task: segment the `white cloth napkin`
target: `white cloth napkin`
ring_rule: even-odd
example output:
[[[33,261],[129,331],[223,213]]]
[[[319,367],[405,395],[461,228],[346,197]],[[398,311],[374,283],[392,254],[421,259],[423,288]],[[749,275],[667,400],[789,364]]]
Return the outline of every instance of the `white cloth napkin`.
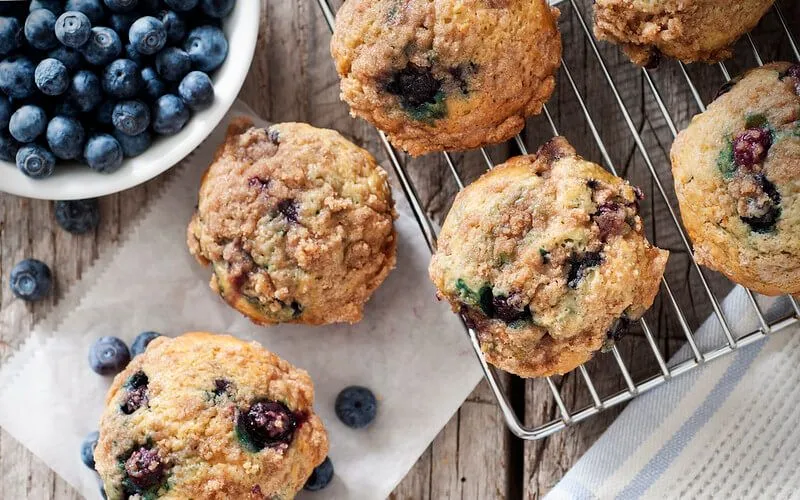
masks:
[[[200,177],[221,139],[230,116],[253,113],[238,102],[217,130],[182,165],[159,197],[153,200],[135,229],[115,251],[101,257],[0,371],[0,424],[87,498],[99,498],[98,479],[80,462],[79,447],[85,435],[96,428],[109,379],[95,375],[86,364],[89,345],[100,335],[116,335],[129,342],[142,330],[156,330],[172,336],[191,330],[225,332],[257,341],[311,374],[316,388],[315,409],[327,425],[336,475],[330,487],[307,498],[374,499],[387,497],[482,377],[480,369],[459,321],[444,304],[437,303],[426,272],[430,253],[400,190],[394,189],[399,218],[396,222],[399,242],[397,267],[369,302],[364,320],[356,325],[258,327],[225,305],[208,287],[210,271],[199,266],[189,255],[185,244],[186,225],[195,206]],[[378,417],[370,428],[352,431],[337,420],[333,408],[337,392],[351,384],[370,386],[379,399]]]
[[[795,498],[800,488],[800,369],[800,338],[797,327],[791,327],[687,373],[634,400],[547,496],[547,500],[617,498]],[[723,309],[738,333],[752,331],[759,325],[743,288],[737,287],[723,301]],[[697,338],[701,349],[720,344],[721,328],[716,318],[711,317],[698,329]],[[789,309],[786,299],[758,299],[769,317],[784,317]],[[686,358],[686,348],[675,357]]]

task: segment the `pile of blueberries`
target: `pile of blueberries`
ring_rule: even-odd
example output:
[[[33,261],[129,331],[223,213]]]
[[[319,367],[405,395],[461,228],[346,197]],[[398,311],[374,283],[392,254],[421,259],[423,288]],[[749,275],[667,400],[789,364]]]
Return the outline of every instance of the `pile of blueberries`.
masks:
[[[58,160],[82,161],[95,171],[108,173],[117,170],[125,157],[138,156],[150,147],[154,135],[174,135],[183,128],[193,112],[207,108],[214,100],[213,84],[209,76],[223,63],[228,53],[228,42],[220,26],[221,20],[232,11],[236,0],[32,0],[28,2],[0,2],[0,160],[13,161],[22,172],[33,179],[52,175]]]

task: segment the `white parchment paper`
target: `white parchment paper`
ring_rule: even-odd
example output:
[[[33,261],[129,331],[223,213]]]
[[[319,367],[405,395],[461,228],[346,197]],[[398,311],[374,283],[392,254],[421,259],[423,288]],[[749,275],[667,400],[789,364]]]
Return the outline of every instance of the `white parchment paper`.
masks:
[[[251,113],[238,102],[218,129],[183,165],[162,193],[150,205],[137,227],[113,253],[102,257],[62,301],[59,307],[35,329],[29,340],[0,372],[0,424],[87,498],[99,498],[97,477],[80,462],[79,447],[85,435],[96,428],[109,378],[97,376],[87,367],[88,346],[100,335],[116,335],[129,342],[141,331],[154,330],[173,336],[191,330],[225,332],[262,342],[267,348],[310,372],[316,387],[315,408],[328,429],[336,476],[329,488],[317,493],[302,492],[300,498],[375,499],[387,497],[480,379],[480,369],[459,322],[446,305],[437,302],[426,271],[430,254],[400,189],[394,189],[400,218],[396,221],[399,240],[397,267],[369,302],[363,321],[355,325],[258,327],[227,306],[208,287],[210,271],[199,266],[188,253],[185,241],[186,226],[195,205],[199,180],[232,115]],[[377,420],[365,430],[350,430],[338,421],[333,410],[335,397],[343,387],[354,384],[371,387],[380,400]]]

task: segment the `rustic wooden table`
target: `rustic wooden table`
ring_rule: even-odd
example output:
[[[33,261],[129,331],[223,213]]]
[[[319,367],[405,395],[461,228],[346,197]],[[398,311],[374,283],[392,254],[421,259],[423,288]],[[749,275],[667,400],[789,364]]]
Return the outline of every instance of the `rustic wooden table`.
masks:
[[[511,436],[486,384],[482,382],[460,408],[393,493],[394,498],[412,499],[435,498],[537,498],[549,490],[619,414],[619,407],[539,442],[523,442]],[[102,251],[117,245],[170,174],[166,174],[141,186],[101,199],[102,223],[93,235],[73,236],[59,229],[54,221],[52,203],[0,194],[0,362],[8,358],[26,337],[32,325],[50,311]],[[329,33],[315,0],[262,0],[261,34],[253,66],[240,97],[270,121],[302,121],[339,130],[374,153],[388,169],[386,157],[373,128],[351,118],[338,97],[338,83],[328,51]],[[614,162],[621,171],[651,195],[654,187],[606,84],[571,8],[563,7],[561,27],[565,41],[565,56]],[[0,435],[0,499],[73,499],[79,495],[4,431]],[[613,47],[602,47],[636,125],[652,153],[662,179],[669,185],[669,168],[666,157],[671,137],[639,70],[627,63]],[[709,313],[708,304],[702,300],[697,279],[673,229],[661,229],[671,225],[665,205],[654,200],[643,207],[651,240],[673,252],[667,276],[684,306],[689,322],[695,327]],[[445,214],[457,189],[439,154],[407,162],[428,213],[437,220]],[[29,256],[49,262],[56,275],[55,294],[41,303],[25,304],[8,292],[8,272],[15,263]],[[549,105],[557,125],[585,157],[600,160],[599,152],[562,73],[557,92]],[[540,381],[505,380],[514,407],[529,425],[542,423],[558,415],[547,387]],[[652,74],[677,125],[684,126],[697,110],[676,64],[668,62]],[[682,343],[665,305],[659,298],[649,316],[664,354],[668,356]],[[780,38],[774,16],[768,16],[754,38],[766,60],[791,57],[785,38]],[[641,335],[634,334],[620,345],[635,377],[654,373],[654,362]],[[621,376],[602,355],[588,366],[601,392],[621,389]],[[717,67],[691,67],[702,95],[707,103],[723,80]],[[464,179],[472,180],[485,168],[481,157],[473,152],[453,156]],[[552,135],[541,117],[531,120],[524,139],[532,150]],[[583,402],[577,377],[568,375],[555,380],[564,398],[570,404]],[[800,23],[800,4],[787,0],[782,6],[796,33]],[[510,146],[489,147],[490,156],[497,162],[516,151]],[[754,64],[751,54],[728,65],[733,74]],[[710,275],[713,288],[722,294],[731,286],[718,276]],[[740,44],[739,54],[750,54],[748,46]],[[582,0],[583,12],[589,2]]]

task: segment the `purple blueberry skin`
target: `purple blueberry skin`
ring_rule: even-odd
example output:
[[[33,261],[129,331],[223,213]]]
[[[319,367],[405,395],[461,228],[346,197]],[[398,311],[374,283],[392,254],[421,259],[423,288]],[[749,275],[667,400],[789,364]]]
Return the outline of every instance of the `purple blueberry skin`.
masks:
[[[163,0],[163,3],[175,11],[184,12],[188,11],[195,8],[198,4],[198,0]]]
[[[135,62],[127,59],[117,59],[107,66],[103,71],[102,86],[106,94],[119,99],[129,99],[135,97],[141,89],[143,84],[139,69]]]
[[[341,391],[337,397],[335,403],[335,412],[338,418],[347,426],[353,428],[362,428],[367,426],[375,419],[377,412],[377,400],[371,390],[365,387],[357,386],[350,386]]]
[[[15,158],[18,169],[27,176],[36,179],[48,177],[53,174],[55,167],[56,159],[54,155],[45,148],[37,144],[28,144],[19,148]]]
[[[189,54],[194,68],[204,72],[209,73],[219,68],[226,58],[228,51],[228,42],[223,32],[219,28],[212,26],[202,26],[192,30],[189,34],[184,43],[184,50]]]
[[[9,124],[9,131],[14,138],[19,141],[24,143],[28,143],[32,142],[45,132],[47,125],[47,117],[45,111],[40,107],[33,105],[25,105],[16,110],[11,116]]]
[[[98,25],[102,21],[105,16],[104,8],[101,0],[67,0],[63,10],[68,11],[80,11],[86,15],[94,25]]]
[[[123,133],[118,130],[114,130],[114,136],[122,148],[124,157],[132,158],[140,155],[148,149],[152,143],[152,136],[149,131],[145,131],[140,134],[133,136],[128,135]]]
[[[96,373],[103,376],[112,375],[120,372],[126,367],[130,360],[130,353],[125,343],[119,338],[110,336],[106,336],[98,339],[90,348],[88,357],[90,368]]]
[[[748,168],[761,163],[765,160],[772,144],[772,138],[769,130],[762,128],[751,128],[744,131],[735,137],[733,141],[733,146],[734,160],[737,166]]]
[[[73,76],[68,93],[71,102],[76,105],[79,110],[85,113],[91,111],[101,103],[102,99],[102,92],[100,80],[93,72],[85,70],[80,70]]]
[[[198,71],[192,71],[183,78],[178,88],[178,94],[193,111],[199,111],[207,108],[214,102],[214,89],[212,81],[205,73]]]
[[[12,293],[18,298],[28,301],[37,301],[46,297],[49,293],[52,287],[52,274],[49,268],[44,262],[34,259],[25,259],[17,264],[11,271],[9,283]]]
[[[161,12],[159,16],[161,21],[166,29],[168,42],[172,44],[176,44],[182,41],[186,34],[186,24],[182,17],[176,12],[170,10],[166,10]]]
[[[0,17],[0,56],[4,56],[12,52],[21,46],[23,38],[23,27],[15,17]]]
[[[146,331],[139,334],[135,339],[131,345],[131,353],[133,357],[143,353],[146,349],[150,342],[157,338],[161,336],[159,333],[151,331]]]
[[[172,94],[167,94],[158,99],[153,109],[152,118],[152,127],[155,132],[161,135],[172,135],[177,133],[184,127],[190,116],[189,110],[184,103],[179,97]]]
[[[88,468],[94,470],[95,466],[94,451],[97,445],[99,438],[99,432],[95,431],[86,436],[81,446],[81,460]]]
[[[333,478],[334,474],[334,469],[333,464],[329,457],[326,457],[322,463],[314,469],[311,475],[304,485],[304,489],[308,491],[318,491],[327,487]]]
[[[59,43],[56,37],[55,32],[56,16],[50,11],[46,9],[40,9],[30,12],[25,22],[24,29],[25,38],[32,47],[39,50],[49,50],[55,48]]]
[[[139,135],[148,129],[150,122],[150,112],[148,106],[141,101],[135,100],[119,101],[114,108],[112,114],[112,123],[116,130],[131,136]]]
[[[73,234],[85,234],[95,229],[99,224],[100,219],[99,206],[97,199],[88,199],[84,200],[55,201],[55,218],[59,226],[66,231]]]
[[[0,159],[11,162],[15,162],[17,153],[19,148],[19,143],[6,131],[0,131]]]
[[[113,136],[106,134],[97,134],[89,139],[86,144],[84,150],[84,157],[90,168],[99,172],[106,173],[117,171],[122,164],[123,156],[123,152],[120,144]]]
[[[132,24],[129,30],[128,35],[130,42],[138,53],[146,55],[152,55],[157,53],[163,49],[167,41],[167,31],[162,22],[157,18],[150,16],[146,16],[138,19]]]
[[[121,40],[116,32],[109,28],[103,27],[92,27],[90,38],[80,49],[86,61],[93,65],[100,66],[106,65],[118,58],[123,49]]]
[[[30,59],[23,57],[12,56],[0,61],[0,89],[9,97],[13,99],[25,99],[34,95],[37,90],[35,83],[35,70],[36,66]]]
[[[80,158],[83,148],[85,140],[85,135],[84,128],[78,120],[67,116],[56,116],[47,124],[46,137],[49,148],[57,158],[68,160],[72,160]]]
[[[175,47],[171,47],[163,50],[156,55],[155,62],[157,72],[165,81],[179,81],[192,69],[192,58],[184,51]]]
[[[69,11],[60,15],[56,21],[54,30],[57,40],[66,47],[76,49],[84,45],[88,40],[91,35],[91,21],[84,13],[76,11]]]
[[[200,4],[201,10],[207,15],[216,18],[223,18],[230,14],[233,9],[236,0],[200,0]]]
[[[137,7],[138,1],[136,0],[104,0],[105,5],[113,12],[119,13],[124,12],[129,12],[133,10]]]
[[[70,81],[69,78],[69,72],[66,66],[61,62],[56,59],[48,58],[41,61],[37,66],[35,72],[35,84],[43,94],[54,96],[62,94],[68,89]]]

